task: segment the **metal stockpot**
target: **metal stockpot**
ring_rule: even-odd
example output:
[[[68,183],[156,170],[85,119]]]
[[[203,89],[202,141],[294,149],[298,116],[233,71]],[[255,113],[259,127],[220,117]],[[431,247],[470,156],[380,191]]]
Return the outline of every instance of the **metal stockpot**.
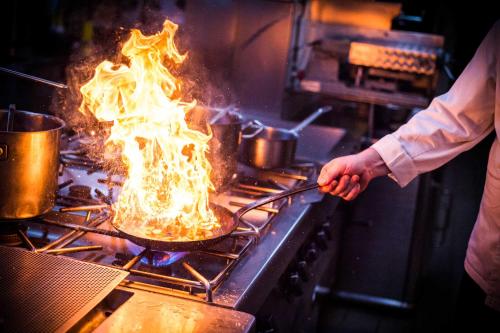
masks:
[[[234,109],[228,109],[218,110],[214,108],[198,106],[190,113],[188,121],[196,128],[207,133],[207,125],[210,126],[212,133],[212,138],[209,142],[209,147],[208,158],[212,167],[211,179],[217,191],[229,184],[237,172],[238,151],[241,140],[242,118],[240,114]]]
[[[15,111],[12,131],[6,131],[7,125],[8,111],[0,109],[0,220],[21,219],[34,217],[50,211],[54,207],[58,185],[59,147],[61,131],[65,124],[62,120],[56,117],[23,111]]]
[[[255,120],[244,126],[239,157],[241,162],[254,167],[264,169],[282,168],[290,165],[294,162],[297,142],[300,132],[317,118],[321,115],[332,110],[331,106],[325,106],[317,110],[292,129],[286,129],[266,126]]]

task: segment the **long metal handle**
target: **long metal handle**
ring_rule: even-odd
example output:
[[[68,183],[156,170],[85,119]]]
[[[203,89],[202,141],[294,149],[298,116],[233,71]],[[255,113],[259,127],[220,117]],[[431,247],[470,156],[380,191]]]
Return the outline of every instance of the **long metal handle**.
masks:
[[[313,113],[296,126],[289,131],[297,134],[310,124],[321,115],[328,112],[332,110],[332,106],[325,106],[320,108]]]
[[[30,80],[49,85],[54,87],[66,89],[69,87],[65,84],[48,80],[31,75],[30,75],[12,70],[7,68],[1,67],[0,66],[0,71],[3,72],[22,78]]]
[[[270,196],[256,201],[240,209],[235,213],[234,217],[237,223],[243,215],[252,210],[260,207],[267,204],[299,193],[318,188],[320,186],[316,183],[311,183],[292,189],[284,191],[275,195]]]

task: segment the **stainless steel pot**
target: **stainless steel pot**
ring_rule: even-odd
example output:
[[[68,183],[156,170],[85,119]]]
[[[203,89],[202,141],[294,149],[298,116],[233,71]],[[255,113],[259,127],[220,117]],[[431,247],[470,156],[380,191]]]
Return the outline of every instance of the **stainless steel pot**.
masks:
[[[188,121],[197,129],[207,132],[208,126],[210,126],[212,133],[212,138],[209,142],[209,147],[208,158],[212,166],[211,179],[215,186],[216,190],[220,190],[230,183],[237,173],[238,149],[241,141],[242,119],[241,115],[234,108],[223,109],[219,109],[207,107],[198,107],[190,113]]]
[[[62,120],[56,117],[17,110],[14,114],[12,131],[7,131],[7,121],[9,112],[0,109],[0,220],[22,219],[37,216],[50,211],[55,203],[58,181],[59,149],[61,131],[65,124]]]
[[[286,129],[266,126],[257,121],[252,121],[244,126],[239,157],[240,161],[248,165],[258,168],[265,169],[282,168],[290,165],[294,162],[296,147],[299,133],[321,115],[332,110],[331,106],[325,106],[317,110],[292,129]]]

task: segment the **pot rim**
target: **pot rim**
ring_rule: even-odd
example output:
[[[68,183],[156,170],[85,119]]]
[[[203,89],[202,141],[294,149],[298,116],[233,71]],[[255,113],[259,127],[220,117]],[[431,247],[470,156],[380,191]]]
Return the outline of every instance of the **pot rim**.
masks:
[[[39,133],[43,133],[55,131],[58,131],[62,129],[66,126],[66,123],[61,118],[51,115],[33,112],[22,110],[16,110],[15,113],[20,113],[28,116],[35,117],[42,117],[51,121],[55,122],[58,126],[51,128],[47,130],[29,131],[6,131],[2,129],[0,129],[0,133],[2,134],[6,134],[10,133],[15,134],[24,134]],[[1,108],[0,112],[3,113],[7,113],[10,111]]]
[[[263,130],[252,138],[245,138],[242,140],[253,141],[257,141],[278,142],[285,142],[298,141],[299,135],[289,130],[283,128],[275,127],[265,126]],[[284,136],[289,136],[286,138],[271,138],[265,137],[270,133],[278,133]]]

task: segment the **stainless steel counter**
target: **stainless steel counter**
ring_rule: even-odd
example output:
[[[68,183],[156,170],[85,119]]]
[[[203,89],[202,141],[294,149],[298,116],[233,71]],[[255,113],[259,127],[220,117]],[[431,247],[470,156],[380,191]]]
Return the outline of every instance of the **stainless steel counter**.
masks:
[[[130,332],[159,332],[194,333],[198,332],[209,333],[240,332],[250,332],[254,323],[255,318],[249,314],[224,308],[178,298],[171,296],[129,288],[121,285],[120,290],[133,292],[132,296],[123,304],[93,332],[119,333]]]

